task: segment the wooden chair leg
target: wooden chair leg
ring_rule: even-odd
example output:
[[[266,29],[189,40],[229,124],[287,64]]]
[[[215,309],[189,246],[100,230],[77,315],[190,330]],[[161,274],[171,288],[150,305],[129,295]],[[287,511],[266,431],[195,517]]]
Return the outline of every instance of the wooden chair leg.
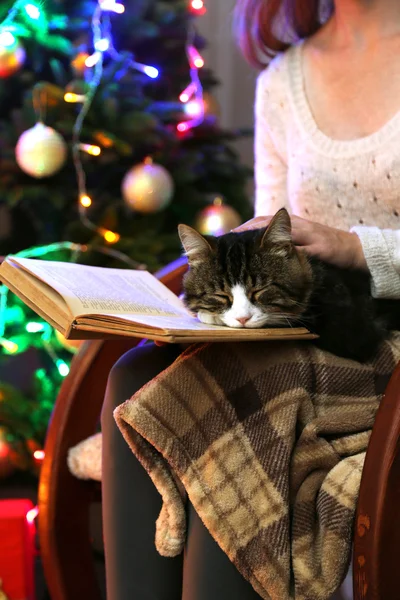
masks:
[[[121,341],[94,341],[85,343],[72,362],[70,374],[66,378],[58,396],[46,439],[45,456],[42,467],[39,486],[39,539],[45,577],[52,600],[99,600],[101,596],[95,573],[89,531],[89,509],[95,487],[93,483],[80,480],[70,474],[66,463],[68,449],[94,433],[100,416],[108,375],[111,368],[121,355],[136,344],[137,340],[127,338]]]
[[[379,408],[372,432],[363,471],[356,514],[354,540],[353,567],[353,590],[354,600],[398,600],[400,596],[399,550],[400,545],[400,370],[400,364],[393,374]]]

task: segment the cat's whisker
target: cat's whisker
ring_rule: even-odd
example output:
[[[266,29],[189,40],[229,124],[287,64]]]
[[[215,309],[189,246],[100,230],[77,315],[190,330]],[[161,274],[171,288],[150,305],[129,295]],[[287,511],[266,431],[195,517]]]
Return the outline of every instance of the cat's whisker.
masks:
[[[284,317],[284,318],[287,322],[290,328],[293,328],[293,326],[289,319],[286,317]]]

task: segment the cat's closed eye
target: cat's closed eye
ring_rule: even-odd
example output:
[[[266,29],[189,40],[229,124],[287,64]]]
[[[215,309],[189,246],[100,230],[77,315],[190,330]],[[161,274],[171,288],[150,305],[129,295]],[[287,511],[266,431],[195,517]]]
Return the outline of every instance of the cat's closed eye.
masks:
[[[250,297],[251,301],[255,302],[260,301],[261,297],[265,294],[270,290],[270,285],[259,289],[255,289],[251,290]]]
[[[227,302],[231,302],[232,300],[232,299],[228,294],[224,293],[216,293],[212,296],[222,301]]]

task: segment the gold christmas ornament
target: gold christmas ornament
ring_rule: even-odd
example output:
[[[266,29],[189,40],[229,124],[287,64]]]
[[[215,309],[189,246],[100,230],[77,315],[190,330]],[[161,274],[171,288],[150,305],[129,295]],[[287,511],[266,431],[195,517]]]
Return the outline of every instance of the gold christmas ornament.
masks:
[[[71,353],[75,353],[78,352],[78,351],[81,346],[83,342],[82,340],[70,340],[65,338],[64,335],[57,330],[55,330],[55,336],[57,340],[61,347],[71,352]]]
[[[0,35],[0,78],[7,78],[20,70],[24,63],[26,55],[25,51],[23,47],[10,31],[3,31]]]
[[[140,213],[148,214],[157,212],[165,208],[170,202],[173,196],[174,190],[174,184],[170,174],[163,166],[154,163],[148,158],[144,163],[134,167],[127,172],[123,180],[121,189],[124,201],[129,208]]]
[[[67,146],[62,136],[52,128],[46,126],[39,121],[34,127],[24,132],[20,137],[17,143],[15,151],[17,163],[22,170],[29,175],[38,179],[51,176],[58,172],[63,166],[66,160],[67,152]]]
[[[229,232],[233,229],[241,224],[241,218],[237,211],[230,206],[223,203],[222,199],[220,197],[216,197],[212,205],[205,208],[198,215],[195,223],[195,227],[202,235],[219,236]]]

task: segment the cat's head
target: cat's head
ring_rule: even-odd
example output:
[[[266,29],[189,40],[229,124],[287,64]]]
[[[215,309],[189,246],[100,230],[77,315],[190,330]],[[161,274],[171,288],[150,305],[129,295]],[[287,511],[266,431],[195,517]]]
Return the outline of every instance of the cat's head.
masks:
[[[184,278],[184,300],[186,305],[202,322],[233,327],[258,328],[268,326],[284,326],[300,317],[305,312],[312,289],[312,274],[310,266],[304,254],[296,249],[291,240],[291,224],[289,214],[285,209],[281,209],[274,217],[267,228],[239,233],[231,233],[209,240],[190,227],[183,225],[179,225],[179,234],[190,268]]]

